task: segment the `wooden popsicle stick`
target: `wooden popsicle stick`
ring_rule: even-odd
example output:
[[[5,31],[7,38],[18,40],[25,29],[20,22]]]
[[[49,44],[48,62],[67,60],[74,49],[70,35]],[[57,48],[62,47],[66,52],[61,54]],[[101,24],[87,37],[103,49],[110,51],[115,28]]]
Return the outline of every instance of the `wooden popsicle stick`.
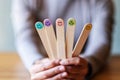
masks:
[[[65,59],[66,57],[65,44],[65,40],[64,27],[64,21],[62,19],[58,18],[56,21],[56,27],[57,41],[57,50],[58,58],[61,59]]]
[[[76,24],[76,22],[74,18],[69,18],[67,24],[66,38],[66,54],[67,58],[71,58],[72,56],[73,46],[74,40],[74,36]]]
[[[51,22],[49,19],[45,19],[44,22],[44,24],[47,36],[49,43],[50,44],[48,44],[52,54],[53,54],[54,58],[55,59],[59,58],[57,56],[57,43],[56,39],[55,34],[52,23]]]
[[[35,26],[40,38],[45,49],[50,59],[53,59],[54,57],[52,54],[48,44],[49,44],[48,41],[46,34],[46,32],[44,26],[41,22],[36,22]]]
[[[90,32],[92,28],[92,24],[86,24],[83,29],[81,33],[75,46],[73,51],[73,55],[71,56],[75,57],[80,55],[78,54],[80,54],[83,47],[85,43]]]

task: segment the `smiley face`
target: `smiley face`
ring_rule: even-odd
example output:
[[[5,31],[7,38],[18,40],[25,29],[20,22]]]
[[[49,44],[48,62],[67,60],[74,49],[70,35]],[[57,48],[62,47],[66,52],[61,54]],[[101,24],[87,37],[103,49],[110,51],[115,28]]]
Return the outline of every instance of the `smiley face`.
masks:
[[[86,30],[91,30],[92,26],[93,25],[89,24],[86,26]]]
[[[56,20],[56,26],[60,26],[58,27],[64,26],[64,22],[63,19],[59,18]]]
[[[62,21],[59,21],[57,22],[58,26],[62,26],[63,25]]]
[[[44,21],[44,25],[48,27],[51,25],[51,21],[49,19],[45,19]]]
[[[74,23],[71,19],[69,22],[69,25],[74,25]]]
[[[72,26],[76,24],[76,22],[74,18],[70,18],[68,21],[68,25]]]
[[[38,29],[42,29],[43,27],[43,26],[42,22],[36,22],[35,27]]]

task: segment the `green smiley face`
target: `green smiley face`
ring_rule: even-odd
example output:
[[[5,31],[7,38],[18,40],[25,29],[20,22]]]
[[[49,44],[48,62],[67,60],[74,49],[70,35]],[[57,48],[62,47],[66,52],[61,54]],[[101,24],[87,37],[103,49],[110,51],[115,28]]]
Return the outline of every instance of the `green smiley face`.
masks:
[[[35,27],[38,29],[42,29],[43,27],[43,26],[42,22],[36,22]]]
[[[74,18],[70,18],[68,21],[68,25],[72,26],[76,25],[76,22]]]

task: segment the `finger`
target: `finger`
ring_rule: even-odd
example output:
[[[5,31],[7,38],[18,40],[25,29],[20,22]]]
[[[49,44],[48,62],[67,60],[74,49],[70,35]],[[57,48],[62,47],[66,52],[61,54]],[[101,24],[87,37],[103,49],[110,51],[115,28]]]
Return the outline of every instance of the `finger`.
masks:
[[[39,80],[43,79],[41,80],[49,78],[57,74],[61,73],[65,71],[65,67],[63,66],[58,66],[53,68],[52,68],[48,70],[37,73],[33,76],[32,77],[33,80],[39,79]]]
[[[68,79],[73,80],[84,80],[85,76],[78,74],[72,74],[68,73],[68,75],[64,78]]]
[[[52,60],[54,61],[49,62],[51,61],[47,62],[48,63],[34,65],[34,67],[32,67],[31,72],[32,74],[37,73],[42,71],[47,70],[54,67],[59,65],[59,60]]]
[[[76,65],[80,64],[80,58],[78,57],[73,57],[75,58],[71,58],[65,59],[60,61],[60,64],[65,65]]]
[[[68,74],[65,72],[58,74],[55,76],[51,78],[47,79],[48,80],[67,80],[69,79],[65,79],[63,78],[67,77]]]
[[[63,65],[83,65],[87,63],[88,62],[84,59],[79,57],[75,57],[73,58],[65,59],[60,61],[60,64]]]
[[[50,59],[49,58],[45,58],[43,59],[37,60],[36,59],[35,64],[39,64],[43,63],[50,62]]]
[[[70,73],[74,73],[72,74],[76,73],[80,73],[81,71],[81,70],[80,66],[66,66],[66,71]]]
[[[74,74],[78,74],[83,75],[83,76],[87,74],[88,70],[88,67],[75,66],[66,66],[66,71],[69,73]]]

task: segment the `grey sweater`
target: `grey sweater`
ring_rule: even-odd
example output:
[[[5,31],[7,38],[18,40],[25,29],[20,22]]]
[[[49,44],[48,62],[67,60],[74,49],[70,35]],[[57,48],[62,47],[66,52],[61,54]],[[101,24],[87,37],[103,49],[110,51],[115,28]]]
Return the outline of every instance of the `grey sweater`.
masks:
[[[47,56],[44,48],[39,37],[34,25],[36,21],[42,21],[46,18],[50,18],[54,25],[56,19],[59,18],[59,17],[64,19],[64,20],[66,24],[67,19],[71,17],[75,18],[77,22],[77,24],[75,34],[75,40],[74,44],[75,44],[78,38],[83,27],[86,23],[91,23],[93,24],[93,28],[91,32],[85,48],[85,51],[80,56],[84,58],[90,62],[92,66],[93,70],[93,74],[95,73],[105,64],[109,57],[111,48],[112,32],[113,25],[114,19],[114,9],[113,2],[110,0],[13,0],[12,9],[12,19],[14,27],[15,36],[16,40],[16,44],[17,50],[26,67],[29,69],[34,62],[34,61]]]

